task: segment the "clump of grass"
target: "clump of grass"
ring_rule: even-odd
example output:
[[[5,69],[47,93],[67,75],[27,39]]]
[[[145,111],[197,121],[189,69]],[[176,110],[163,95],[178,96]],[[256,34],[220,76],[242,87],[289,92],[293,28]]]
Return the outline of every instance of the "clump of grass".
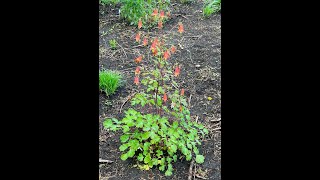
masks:
[[[122,75],[118,72],[117,71],[105,70],[101,70],[103,71],[99,71],[99,87],[100,91],[105,92],[107,96],[114,94],[117,89],[117,88],[121,86],[123,81]]]
[[[220,11],[221,9],[221,0],[206,0],[205,5],[203,9],[203,13],[204,17],[208,17],[212,14]]]

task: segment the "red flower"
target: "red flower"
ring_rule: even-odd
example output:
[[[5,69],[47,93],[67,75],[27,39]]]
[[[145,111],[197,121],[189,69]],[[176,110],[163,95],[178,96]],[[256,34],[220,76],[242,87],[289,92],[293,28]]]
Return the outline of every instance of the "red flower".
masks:
[[[152,16],[157,16],[158,14],[158,10],[156,9],[154,9]]]
[[[151,50],[155,50],[158,43],[158,39],[156,37],[152,43],[151,47],[150,48]]]
[[[183,88],[181,91],[181,96],[183,96],[185,91]]]
[[[165,92],[163,96],[163,101],[166,102],[167,100],[167,96]]]
[[[135,75],[140,74],[140,68],[141,67],[137,66],[135,71]]]
[[[161,29],[163,28],[163,25],[161,19],[158,23],[158,28]]]
[[[158,52],[157,49],[153,49],[152,52],[154,56],[156,56]]]
[[[140,35],[141,37],[140,31],[138,34],[137,32],[136,38],[136,42],[140,42]]]
[[[144,38],[143,43],[144,46],[148,45],[148,41],[147,38]]]
[[[174,77],[175,75],[177,77],[180,73],[180,67],[178,65],[175,69],[174,73]]]
[[[141,55],[135,59],[136,64],[137,63],[140,63],[142,60],[142,56]]]
[[[179,23],[178,32],[180,33],[184,32],[184,28],[182,23]]]
[[[139,30],[142,26],[142,23],[141,18],[138,23],[138,28]]]
[[[134,84],[138,85],[139,83],[139,77],[137,76],[135,76],[134,80]]]
[[[167,60],[170,56],[169,51],[168,50],[164,52],[164,59]]]
[[[162,19],[165,15],[164,11],[162,9],[160,12],[160,16]]]
[[[176,47],[172,45],[171,50],[171,52],[172,54],[176,52]]]

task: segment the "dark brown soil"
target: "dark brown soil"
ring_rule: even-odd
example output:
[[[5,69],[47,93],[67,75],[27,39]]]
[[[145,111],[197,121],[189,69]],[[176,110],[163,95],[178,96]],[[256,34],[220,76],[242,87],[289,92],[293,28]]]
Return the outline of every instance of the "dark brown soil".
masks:
[[[221,66],[221,60],[220,51],[221,39],[220,14],[213,15],[207,19],[202,17],[202,1],[186,5],[181,4],[175,1],[171,1],[171,9],[172,19],[164,24],[164,28],[160,33],[164,34],[180,21],[184,24],[184,28],[183,39],[177,53],[169,59],[182,65],[180,80],[181,85],[185,88],[187,97],[191,95],[191,114],[194,121],[198,115],[198,121],[202,122],[209,129],[210,133],[203,141],[203,145],[199,148],[205,157],[205,162],[200,165],[196,165],[196,180],[198,175],[207,179],[221,180],[220,170],[221,164],[221,135],[220,128],[221,118],[220,114],[221,98],[221,78],[220,74]],[[107,164],[100,163],[100,179],[129,180],[152,179],[188,179],[188,175],[190,163],[184,159],[173,164],[174,170],[172,177],[166,177],[164,173],[155,168],[148,171],[142,171],[134,167],[134,161],[129,159],[123,162],[120,158],[121,154],[119,150],[120,142],[118,133],[109,132],[103,128],[102,123],[106,117],[112,117],[119,118],[123,115],[119,111],[121,106],[126,100],[130,94],[136,90],[133,80],[135,67],[134,59],[139,53],[143,54],[144,48],[139,47],[135,44],[134,39],[137,28],[130,26],[118,17],[118,11],[119,7],[104,7],[100,6],[100,20],[99,27],[100,35],[99,60],[100,68],[115,70],[119,71],[123,74],[126,81],[122,87],[111,97],[106,97],[105,94],[100,94],[99,114],[100,132],[99,140],[100,144],[100,158],[114,161],[113,163]],[[112,51],[108,43],[110,39],[114,39],[122,46]],[[126,103],[123,107],[123,110],[127,109],[130,103]],[[158,31],[152,28],[152,32]],[[213,100],[208,100],[209,96]]]

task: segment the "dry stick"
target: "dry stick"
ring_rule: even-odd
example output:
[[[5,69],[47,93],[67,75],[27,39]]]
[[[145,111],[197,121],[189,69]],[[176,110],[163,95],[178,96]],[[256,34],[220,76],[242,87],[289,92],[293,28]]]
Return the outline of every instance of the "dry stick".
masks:
[[[125,100],[127,101],[123,101],[125,102],[121,105],[119,113],[120,112],[121,114],[122,109],[126,102],[132,98],[136,93],[131,94],[133,95],[129,95],[129,97]]]
[[[105,160],[100,158],[99,161],[99,163],[113,163],[113,161],[109,160]]]
[[[128,57],[123,47],[118,43],[117,43],[121,48],[123,51],[126,57],[127,59]],[[123,61],[123,63],[124,63],[124,62]]]
[[[208,179],[206,178],[198,175],[194,175],[198,178],[203,179]]]
[[[211,122],[220,122],[221,120],[221,118],[220,118],[216,120],[211,120]]]
[[[191,103],[190,105],[191,101],[192,94],[191,93],[188,101],[189,107],[190,109],[191,105]]]
[[[191,180],[192,178],[192,172],[194,161],[195,160],[192,160],[190,165],[189,170],[188,180]]]
[[[197,167],[195,163],[195,167],[193,175],[194,173],[194,180],[197,178],[195,178],[196,176],[196,167]]]

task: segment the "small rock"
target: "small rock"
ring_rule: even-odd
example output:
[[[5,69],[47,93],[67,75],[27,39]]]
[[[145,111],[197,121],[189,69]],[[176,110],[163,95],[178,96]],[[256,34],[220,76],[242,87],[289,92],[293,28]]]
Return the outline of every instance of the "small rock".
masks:
[[[194,66],[196,67],[200,67],[200,65],[198,64],[196,65]]]

